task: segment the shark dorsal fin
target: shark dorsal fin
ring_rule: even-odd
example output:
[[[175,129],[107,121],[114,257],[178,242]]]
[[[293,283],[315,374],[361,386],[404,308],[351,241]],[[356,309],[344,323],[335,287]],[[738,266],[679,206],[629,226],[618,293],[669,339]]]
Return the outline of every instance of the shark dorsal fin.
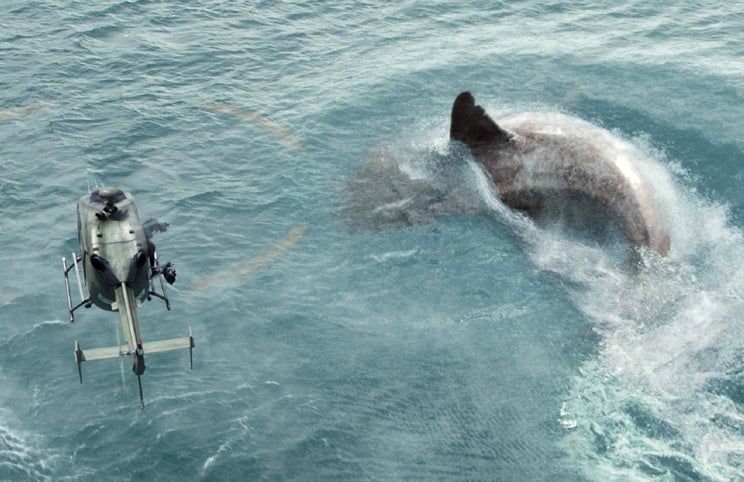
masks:
[[[492,145],[498,145],[507,141],[512,137],[510,133],[501,128],[489,117],[481,106],[475,104],[475,100],[472,94],[466,91],[458,95],[454,102],[451,115],[450,138],[464,143],[472,149]]]

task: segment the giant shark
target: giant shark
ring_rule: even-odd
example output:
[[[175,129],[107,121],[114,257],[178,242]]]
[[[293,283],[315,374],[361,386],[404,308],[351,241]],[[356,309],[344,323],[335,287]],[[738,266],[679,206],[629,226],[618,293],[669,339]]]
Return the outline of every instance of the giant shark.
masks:
[[[617,224],[634,251],[646,246],[667,257],[670,247],[670,241],[664,213],[655,198],[652,188],[643,178],[624,144],[606,131],[563,115],[563,122],[551,125],[534,116],[518,116],[499,125],[478,105],[470,92],[461,92],[454,102],[451,115],[450,138],[466,145],[491,178],[500,197],[506,205],[537,219],[545,219],[570,213],[568,217],[589,217],[593,222],[606,220]]]

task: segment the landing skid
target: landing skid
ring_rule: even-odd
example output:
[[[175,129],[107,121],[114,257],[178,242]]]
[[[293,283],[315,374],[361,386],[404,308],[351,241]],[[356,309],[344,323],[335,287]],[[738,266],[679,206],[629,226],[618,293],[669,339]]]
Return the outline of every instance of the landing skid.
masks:
[[[63,270],[66,285],[68,308],[71,323],[75,322],[74,315],[75,311],[82,306],[90,308],[92,304],[92,300],[90,296],[86,297],[84,295],[80,273],[78,265],[82,258],[74,253],[72,253],[72,260],[73,262],[68,268],[65,256],[62,258]],[[72,304],[72,299],[69,278],[69,273],[73,268],[75,271],[81,301],[73,307]]]

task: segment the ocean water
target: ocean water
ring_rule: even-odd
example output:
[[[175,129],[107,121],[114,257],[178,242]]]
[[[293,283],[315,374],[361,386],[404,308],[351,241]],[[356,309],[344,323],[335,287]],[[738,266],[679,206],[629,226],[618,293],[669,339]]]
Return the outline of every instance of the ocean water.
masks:
[[[0,14],[0,328],[0,480],[744,480],[744,221],[744,43],[744,10],[735,2],[523,2],[186,2],[130,1],[62,2],[10,0]],[[520,115],[581,118],[628,146],[667,215],[672,245],[669,259],[651,259],[648,268],[635,274],[623,268],[623,244],[552,226],[539,226],[506,208],[470,156],[448,142],[449,113],[454,97],[468,89],[497,121]],[[73,357],[74,341],[91,348],[117,343],[118,315],[91,308],[68,323],[61,259],[77,249],[75,208],[78,198],[101,186],[116,186],[134,194],[142,218],[156,217],[172,226],[156,238],[161,259],[174,261],[180,278],[170,290],[172,311],[155,301],[142,305],[138,313],[145,341],[195,334],[194,370],[184,352],[151,355],[143,381],[145,409],[139,408],[136,378],[117,360],[85,364],[81,386]]]

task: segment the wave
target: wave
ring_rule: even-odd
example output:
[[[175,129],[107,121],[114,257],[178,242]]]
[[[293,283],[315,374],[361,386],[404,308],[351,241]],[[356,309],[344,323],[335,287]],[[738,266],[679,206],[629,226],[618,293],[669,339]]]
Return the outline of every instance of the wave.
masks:
[[[46,466],[45,459],[41,451],[35,448],[19,434],[4,426],[0,426],[0,479],[5,480],[50,480],[52,477],[52,471]]]

